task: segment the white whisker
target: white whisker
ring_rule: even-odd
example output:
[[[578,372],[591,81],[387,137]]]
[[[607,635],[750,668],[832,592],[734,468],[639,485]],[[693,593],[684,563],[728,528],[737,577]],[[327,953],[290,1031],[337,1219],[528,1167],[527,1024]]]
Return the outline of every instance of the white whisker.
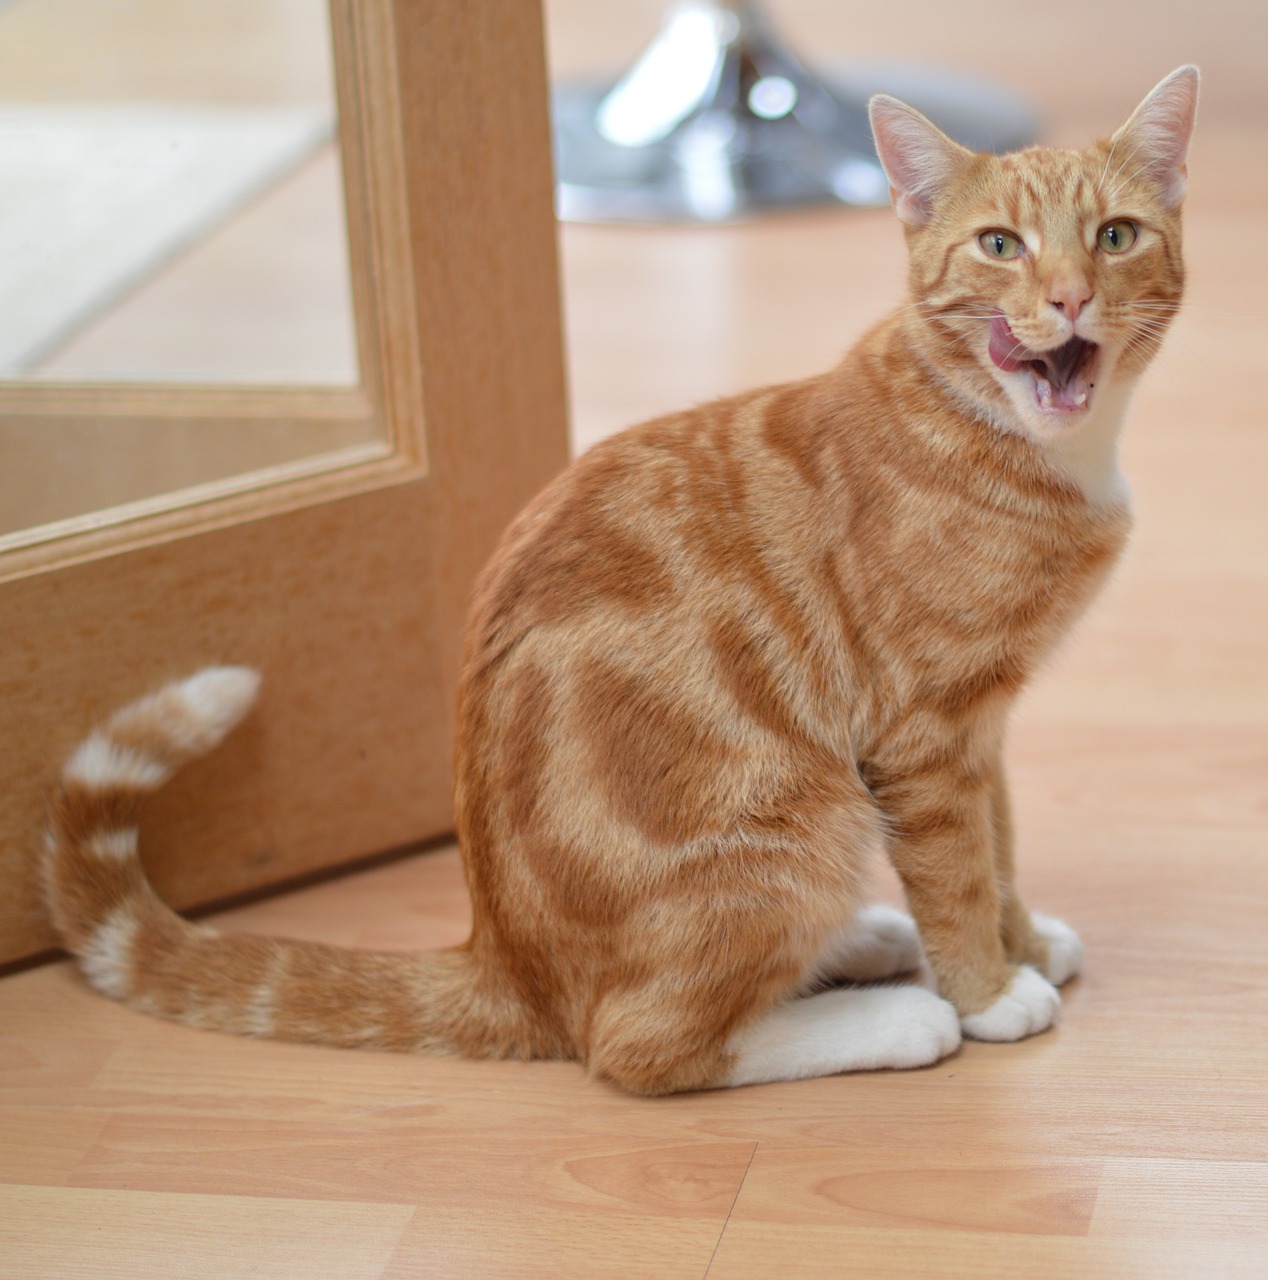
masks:
[[[1104,172],[1099,185],[1102,191],[1107,192],[1109,188],[1113,188],[1114,195],[1116,195],[1121,186],[1120,179],[1124,169],[1137,156],[1139,149],[1139,143],[1131,147],[1121,160],[1113,175],[1107,181]],[[1108,161],[1105,169],[1108,171]]]

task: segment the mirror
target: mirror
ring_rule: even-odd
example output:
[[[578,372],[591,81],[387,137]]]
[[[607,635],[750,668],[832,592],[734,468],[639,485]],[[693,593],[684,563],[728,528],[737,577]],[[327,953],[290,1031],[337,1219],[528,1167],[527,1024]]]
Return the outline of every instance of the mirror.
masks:
[[[322,0],[0,0],[0,419],[0,536],[366,444],[375,431],[368,415],[346,412],[360,381],[338,135],[330,14]],[[271,389],[295,401],[293,413],[278,399],[254,422],[232,405],[244,388]],[[203,387],[197,402],[183,400],[176,388]]]

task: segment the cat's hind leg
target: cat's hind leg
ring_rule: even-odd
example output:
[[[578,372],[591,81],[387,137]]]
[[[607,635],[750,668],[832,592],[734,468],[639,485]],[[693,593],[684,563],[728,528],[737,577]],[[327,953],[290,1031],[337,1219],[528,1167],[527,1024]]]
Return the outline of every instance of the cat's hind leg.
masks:
[[[1007,959],[1013,965],[1030,965],[1055,986],[1061,986],[1079,973],[1083,958],[1083,946],[1077,932],[1062,920],[1036,912],[1026,911],[1009,885],[1002,885],[1001,935]]]
[[[909,1069],[931,1065],[956,1050],[961,1042],[961,1020],[954,1006],[922,987],[905,985],[836,989],[775,1004],[717,1040],[704,1016],[689,1017],[689,1006],[668,1001],[664,983],[647,988],[605,1000],[595,1016],[587,1064],[592,1073],[637,1093],[651,1095],[810,1078],[864,1070]]]
[[[671,965],[638,987],[612,990],[597,1003],[590,1019],[584,1057],[591,1072],[640,1094],[658,1094],[798,1079],[863,1070],[903,1069],[927,1066],[955,1051],[961,1042],[961,1022],[955,1007],[924,987],[913,985],[864,986],[801,995],[787,951],[780,962],[781,938],[772,934],[764,945],[732,956],[730,964],[712,969],[692,961],[684,947],[680,965]],[[889,907],[862,909],[846,943],[826,949],[828,959],[849,962],[847,968],[869,981],[913,968],[921,959],[920,946],[910,919]],[[782,986],[786,995],[772,999],[772,986]],[[774,975],[780,968],[789,976],[781,983]]]
[[[898,909],[882,904],[875,904],[860,909],[850,923],[828,937],[801,989],[805,992],[838,982],[875,982],[917,970],[921,965],[923,953],[917,928],[911,917]]]
[[[1023,958],[1056,986],[1062,985],[1078,974],[1082,965],[1083,949],[1078,933],[1062,920],[1033,911],[1029,916],[1029,929]]]
[[[806,1078],[863,1070],[915,1068],[930,1065],[953,1053],[961,1043],[960,1021],[955,1007],[920,986],[888,986],[827,991],[778,1006],[735,1035],[728,1046],[734,1060],[726,1083],[733,1086]]]
[[[926,1065],[954,1050],[961,1031],[953,1008],[925,989],[905,988],[838,991],[802,997],[805,979],[816,972],[826,947],[832,958],[852,957],[869,976],[909,968],[919,949],[898,912],[856,912],[862,865],[881,837],[879,813],[857,773],[829,771],[813,759],[808,769],[790,773],[786,788],[763,798],[763,819],[738,826],[716,845],[685,849],[673,894],[661,889],[639,915],[626,918],[620,937],[603,939],[609,951],[585,1002],[580,1054],[591,1073],[640,1094],[660,1094],[868,1069]],[[665,849],[632,845],[622,865],[646,865],[646,878],[664,877]],[[864,923],[851,944],[837,938],[839,921],[858,918]]]

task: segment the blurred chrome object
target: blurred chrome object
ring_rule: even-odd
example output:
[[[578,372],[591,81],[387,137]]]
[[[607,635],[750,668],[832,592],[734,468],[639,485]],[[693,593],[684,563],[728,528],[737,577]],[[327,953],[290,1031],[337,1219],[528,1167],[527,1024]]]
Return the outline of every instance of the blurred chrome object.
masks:
[[[554,95],[558,214],[569,221],[730,221],[774,208],[819,203],[877,206],[888,202],[888,182],[875,158],[866,111],[866,99],[874,91],[887,91],[920,108],[961,143],[979,149],[1005,150],[1027,143],[1035,134],[1034,114],[1012,95],[930,70],[879,66],[812,72],[774,34],[761,6],[753,0],[678,0],[668,10],[660,33],[618,83],[558,85]]]

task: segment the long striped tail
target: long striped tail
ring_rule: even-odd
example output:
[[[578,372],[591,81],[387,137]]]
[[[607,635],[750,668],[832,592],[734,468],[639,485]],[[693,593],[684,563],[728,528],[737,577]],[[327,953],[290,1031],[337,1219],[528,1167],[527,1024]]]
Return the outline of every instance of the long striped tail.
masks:
[[[92,985],[107,995],[146,1012],[196,1026],[241,1034],[409,1051],[454,1050],[477,1056],[532,1056],[532,1034],[517,1003],[479,981],[471,953],[464,948],[416,954],[348,950],[312,943],[230,934],[183,920],[156,897],[139,860],[137,814],[142,801],[184,764],[213,749],[250,712],[260,684],[258,673],[242,667],[215,667],[123,707],[80,745],[67,762],[54,801],[41,869],[47,904],[56,928]]]

